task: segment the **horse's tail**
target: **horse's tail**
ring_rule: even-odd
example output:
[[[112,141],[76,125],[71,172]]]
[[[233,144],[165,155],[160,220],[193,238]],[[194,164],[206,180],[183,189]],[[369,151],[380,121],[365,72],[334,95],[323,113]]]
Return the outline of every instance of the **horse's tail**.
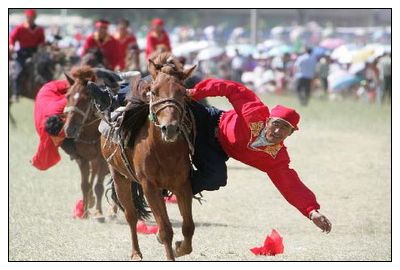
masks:
[[[144,197],[143,189],[142,188],[140,184],[132,180],[131,184],[132,202],[134,203],[137,213],[137,215],[138,219],[143,220],[147,220],[150,216],[151,211],[148,210],[148,206]],[[111,183],[111,187],[107,189],[106,194],[107,200],[108,202],[108,198],[107,195],[110,190],[111,192],[111,198],[119,208],[123,211],[125,210],[118,199],[115,189],[114,182],[114,181],[111,177],[109,184]]]

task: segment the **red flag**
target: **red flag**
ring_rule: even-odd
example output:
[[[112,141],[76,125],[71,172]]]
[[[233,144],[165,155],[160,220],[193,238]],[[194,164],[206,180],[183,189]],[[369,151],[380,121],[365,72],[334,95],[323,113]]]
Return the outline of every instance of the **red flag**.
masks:
[[[83,218],[84,214],[84,204],[82,199],[81,199],[76,202],[75,207],[73,212],[73,216],[76,220],[76,218],[80,219]]]
[[[136,228],[138,233],[149,234],[156,234],[158,231],[158,227],[157,225],[153,226],[147,226],[144,221],[139,221],[137,224]]]
[[[275,229],[273,229],[271,234],[267,236],[262,247],[258,247],[252,248],[249,250],[256,255],[261,255],[276,256],[274,255],[279,254],[283,253],[284,249],[283,243],[283,239]]]

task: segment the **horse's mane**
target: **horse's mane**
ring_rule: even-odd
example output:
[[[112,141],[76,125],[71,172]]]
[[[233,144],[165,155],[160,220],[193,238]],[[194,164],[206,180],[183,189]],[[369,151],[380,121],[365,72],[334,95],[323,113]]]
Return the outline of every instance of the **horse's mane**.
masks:
[[[185,78],[184,69],[182,63],[175,57],[169,52],[164,52],[160,53],[155,53],[151,55],[150,60],[155,64],[153,65],[149,64],[149,71],[151,74],[155,74],[157,72],[162,72],[176,77],[180,80],[183,80]]]
[[[73,78],[83,82],[91,80],[95,80],[96,76],[94,71],[91,67],[87,65],[82,65],[84,66],[79,66],[72,68],[71,73],[71,74]]]
[[[126,98],[127,104],[126,108],[125,115],[121,124],[120,130],[120,134],[125,146],[129,147],[133,147],[135,138],[137,134],[144,124],[149,114],[149,106],[146,100],[146,93],[150,86],[149,76],[144,78],[138,79],[131,82],[131,89]]]

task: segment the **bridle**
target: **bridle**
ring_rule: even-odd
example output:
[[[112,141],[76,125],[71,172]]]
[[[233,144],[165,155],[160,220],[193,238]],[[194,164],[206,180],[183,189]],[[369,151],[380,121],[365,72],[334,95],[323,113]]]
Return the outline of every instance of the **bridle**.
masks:
[[[172,107],[174,108],[178,111],[179,115],[178,126],[180,127],[182,123],[185,112],[186,112],[185,105],[180,102],[174,98],[162,98],[155,100],[156,95],[154,91],[152,90],[146,93],[146,94],[149,98],[149,119],[153,122],[155,126],[161,128],[161,126],[159,123],[157,116],[159,112],[168,107]],[[155,107],[158,106],[157,108]]]
[[[190,109],[186,110],[187,106],[183,103],[174,98],[160,98],[155,100],[156,95],[155,91],[152,89],[145,94],[149,97],[149,119],[156,127],[160,128],[162,127],[158,121],[157,114],[164,109],[168,107],[172,107],[176,109],[179,114],[179,118],[178,123],[179,133],[182,133],[184,137],[188,144],[189,149],[192,155],[194,155],[194,138],[193,141],[190,138],[190,133],[193,132],[193,139],[196,135],[196,128],[194,127],[195,123],[194,116]],[[191,123],[191,127],[186,124],[189,121]]]
[[[85,140],[80,138],[81,131],[83,127],[89,126],[94,123],[100,119],[99,117],[95,117],[95,119],[87,123],[86,122],[91,114],[95,105],[94,104],[93,100],[90,100],[88,105],[85,111],[84,111],[80,109],[76,106],[75,105],[71,106],[66,106],[64,109],[64,114],[67,114],[71,112],[75,112],[79,114],[83,117],[81,124],[79,127],[75,141],[78,142],[89,144],[94,144],[99,141],[99,139],[93,140]]]

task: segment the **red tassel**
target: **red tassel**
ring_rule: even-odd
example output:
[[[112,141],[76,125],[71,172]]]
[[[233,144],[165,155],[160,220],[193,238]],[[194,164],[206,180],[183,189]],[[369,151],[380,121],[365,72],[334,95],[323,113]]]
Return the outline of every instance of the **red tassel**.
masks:
[[[82,219],[84,215],[84,204],[82,199],[81,199],[76,202],[75,207],[73,213],[73,218],[78,219]]]
[[[258,247],[252,248],[249,250],[256,255],[263,255],[274,256],[278,254],[282,254],[284,250],[283,239],[275,229],[273,229],[271,234],[267,236],[262,247]]]

